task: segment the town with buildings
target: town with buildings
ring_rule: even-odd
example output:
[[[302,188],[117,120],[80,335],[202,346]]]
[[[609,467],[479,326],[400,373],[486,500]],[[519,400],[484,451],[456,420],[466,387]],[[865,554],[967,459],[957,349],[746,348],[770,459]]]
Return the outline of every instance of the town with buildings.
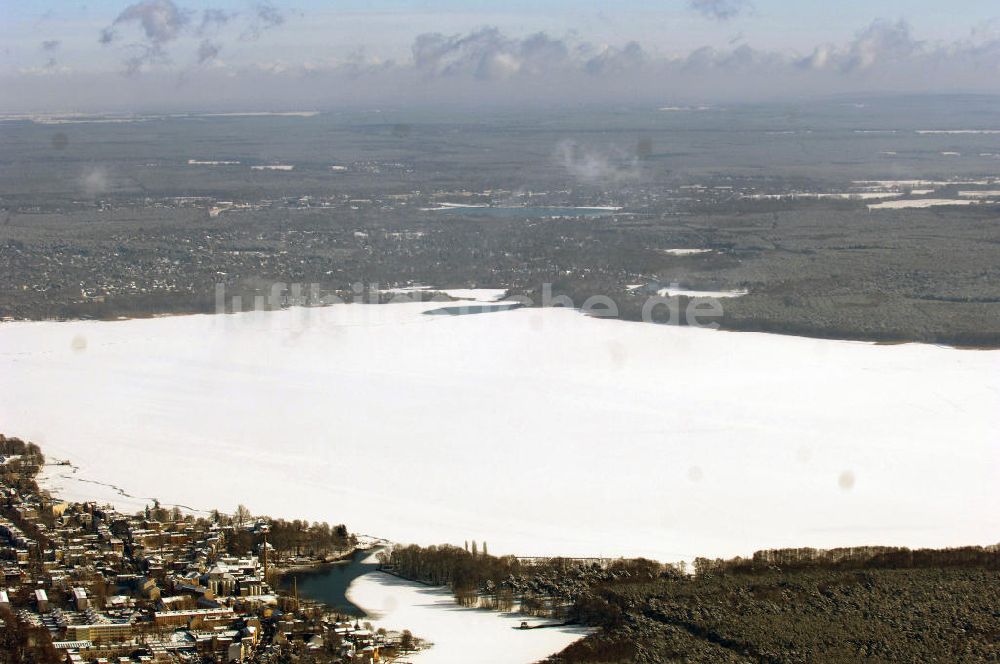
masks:
[[[105,504],[67,502],[39,488],[34,479],[46,462],[38,446],[0,435],[0,634],[0,661],[110,664],[208,662],[361,662],[394,661],[415,643],[410,632],[373,631],[370,625],[280,588],[281,567],[312,565],[356,551],[359,542],[342,527],[254,518],[242,507],[233,516],[212,513],[207,519],[153,505],[138,514],[124,514]]]

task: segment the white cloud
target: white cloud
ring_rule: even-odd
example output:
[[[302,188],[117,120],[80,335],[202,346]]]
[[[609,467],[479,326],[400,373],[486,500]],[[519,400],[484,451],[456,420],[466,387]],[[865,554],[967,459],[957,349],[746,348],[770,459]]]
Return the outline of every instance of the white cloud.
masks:
[[[110,43],[118,38],[118,30],[122,25],[134,24],[139,26],[149,44],[160,47],[177,38],[183,29],[190,21],[191,12],[180,8],[171,0],[143,0],[125,8],[110,25],[102,31],[100,39],[101,43]]]
[[[169,62],[168,47],[186,36],[204,36],[194,53],[199,65],[214,60],[222,49],[219,33],[227,27],[235,25],[240,30],[238,38],[242,40],[257,40],[264,31],[281,26],[286,20],[286,14],[268,2],[261,2],[244,12],[232,12],[215,8],[202,8],[200,20],[195,22],[196,11],[179,5],[172,0],[142,0],[126,7],[99,35],[99,42],[105,46],[122,41],[122,31],[130,26],[139,29],[139,40],[125,45],[128,55],[124,61],[128,72],[137,73],[149,64]]]
[[[413,65],[417,71],[429,76],[453,76],[470,75],[476,78],[488,80],[507,78],[519,73],[540,74],[562,67],[569,62],[569,52],[563,42],[540,33],[521,39],[508,37],[492,26],[468,34],[447,36],[439,33],[418,34],[412,47]]]
[[[828,44],[818,46],[811,55],[801,60],[800,64],[808,68],[817,69],[835,68],[843,72],[863,71],[878,65],[893,61],[904,61],[923,53],[924,45],[912,37],[910,27],[904,20],[890,22],[882,20],[877,20],[859,32],[853,40],[843,47],[838,47]]]
[[[692,10],[697,12],[708,18],[721,21],[725,21],[752,10],[752,3],[748,0],[689,0],[689,6]]]

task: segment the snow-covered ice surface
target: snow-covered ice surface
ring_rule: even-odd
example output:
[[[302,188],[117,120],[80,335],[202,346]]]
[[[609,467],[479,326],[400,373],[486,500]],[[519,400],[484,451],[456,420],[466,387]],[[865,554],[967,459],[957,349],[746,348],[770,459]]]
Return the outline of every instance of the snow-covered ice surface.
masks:
[[[72,467],[53,462],[52,457],[47,457],[47,463],[38,476],[39,484],[66,500],[80,502],[94,501],[100,504],[113,503],[121,510],[129,512],[139,512],[154,501],[154,496],[143,494],[134,495],[113,484],[92,479]],[[210,511],[197,509],[185,504],[161,503],[168,509],[176,506],[187,512],[203,512],[205,516]]]
[[[727,290],[702,290],[671,288],[661,288],[656,293],[662,297],[681,296],[711,298],[723,298],[742,297],[749,292],[743,289]]]
[[[979,191],[959,191],[958,195],[963,198],[1000,198],[1000,190],[983,190]]]
[[[255,513],[347,524],[352,529],[402,542],[433,543],[486,540],[493,553],[528,555],[644,556],[669,561],[705,556],[745,555],[763,547],[877,544],[937,546],[996,542],[1000,519],[1000,353],[917,345],[884,345],[652,325],[589,317],[567,309],[520,309],[477,316],[425,316],[438,302],[381,305],[350,304],[243,314],[180,316],[112,322],[0,323],[0,431],[36,441],[48,455],[76,463],[79,476],[170,504],[230,511],[243,502]]]
[[[475,661],[479,664],[523,664],[538,661],[561,650],[591,632],[587,629],[579,627],[556,627],[526,630],[517,629],[523,619],[531,625],[546,624],[553,621],[535,619],[518,614],[457,607],[451,593],[444,589],[429,587],[375,571],[358,577],[349,586],[347,594],[350,601],[374,616],[370,621],[376,626],[392,630],[409,629],[415,636],[435,644],[430,648],[403,658],[416,664],[452,664],[459,662]]]
[[[504,289],[444,289],[439,291],[455,299],[483,302],[495,302],[504,298],[508,292]]]
[[[411,286],[383,289],[379,292],[395,296],[404,296],[412,298],[411,302],[423,299],[430,300],[435,294],[442,294],[450,298],[479,302],[496,302],[504,298],[507,293],[506,289],[471,288],[449,289],[442,289],[424,285]],[[448,302],[448,298],[441,298],[443,302]]]
[[[664,249],[663,252],[672,255],[682,256],[703,254],[708,253],[712,253],[713,249],[699,248],[673,248],[669,249]]]

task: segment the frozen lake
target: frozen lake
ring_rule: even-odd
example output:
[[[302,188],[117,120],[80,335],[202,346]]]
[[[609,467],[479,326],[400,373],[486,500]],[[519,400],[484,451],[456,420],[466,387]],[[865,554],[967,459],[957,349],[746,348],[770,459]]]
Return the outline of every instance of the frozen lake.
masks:
[[[354,531],[420,544],[487,540],[491,552],[530,555],[646,556],[668,561],[707,556],[743,555],[764,547],[887,544],[930,546],[993,543],[1000,526],[1000,352],[958,350],[922,345],[878,345],[761,334],[719,332],[595,319],[564,309],[521,309],[475,316],[422,316],[439,302],[383,305],[354,305],[218,316],[187,316],[113,322],[3,323],[0,328],[0,431],[36,441],[50,457],[69,458],[80,470],[63,480],[63,468],[48,471],[66,497],[112,499],[133,510],[155,495],[162,503],[231,510],[241,501],[255,513],[345,523]],[[81,478],[115,485],[133,498],[103,486],[77,481]]]

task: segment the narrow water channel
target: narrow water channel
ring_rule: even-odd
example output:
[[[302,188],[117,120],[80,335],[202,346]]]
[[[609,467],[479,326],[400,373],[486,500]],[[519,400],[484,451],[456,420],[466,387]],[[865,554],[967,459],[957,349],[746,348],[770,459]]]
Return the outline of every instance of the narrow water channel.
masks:
[[[327,565],[315,570],[293,572],[284,576],[281,583],[283,589],[290,591],[297,581],[298,596],[322,602],[336,610],[352,616],[365,617],[365,612],[347,599],[346,592],[352,581],[361,576],[377,569],[378,564],[364,561],[379,550],[357,550],[350,559]]]

